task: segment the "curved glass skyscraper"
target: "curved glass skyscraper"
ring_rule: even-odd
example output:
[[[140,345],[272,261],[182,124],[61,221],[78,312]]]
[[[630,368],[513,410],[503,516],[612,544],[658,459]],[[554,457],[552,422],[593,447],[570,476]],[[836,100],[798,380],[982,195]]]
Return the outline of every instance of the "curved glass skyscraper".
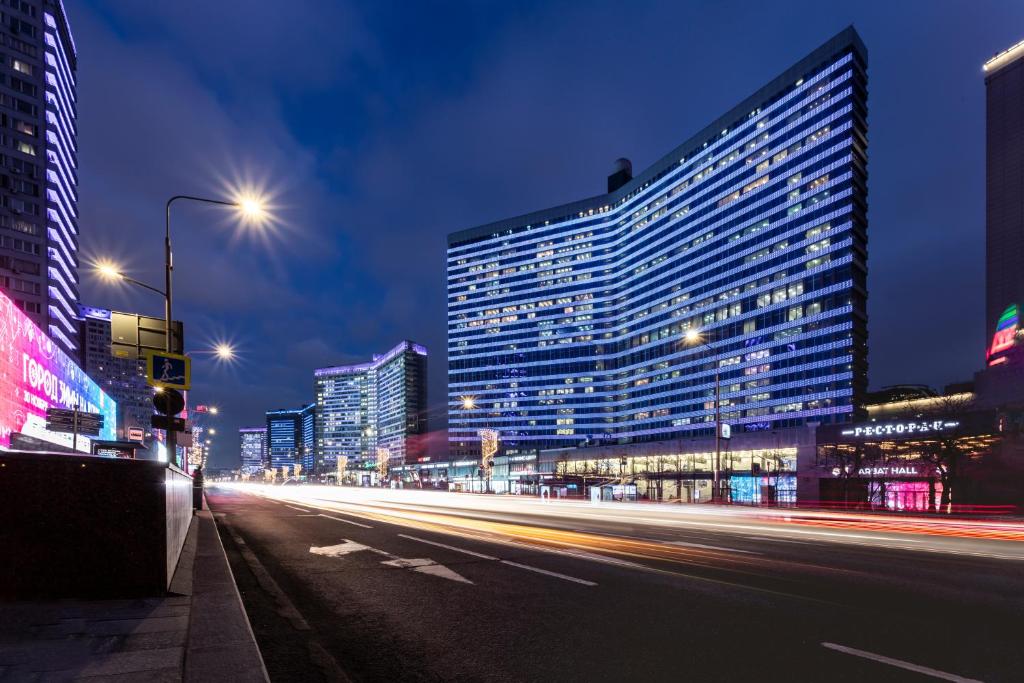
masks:
[[[854,30],[848,28],[633,179],[625,164],[609,180],[608,194],[449,235],[447,252],[450,433],[454,454],[474,452],[481,429],[498,429],[504,449],[651,441],[713,434],[715,374],[720,373],[722,418],[735,434],[849,419],[866,388],[866,51]],[[683,342],[687,330],[699,330],[707,346]]]

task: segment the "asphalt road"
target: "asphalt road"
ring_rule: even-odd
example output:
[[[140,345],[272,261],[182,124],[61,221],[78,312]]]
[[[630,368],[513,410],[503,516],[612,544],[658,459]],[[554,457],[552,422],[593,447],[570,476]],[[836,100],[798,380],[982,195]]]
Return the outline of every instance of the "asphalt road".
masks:
[[[917,522],[906,518],[881,519],[683,506],[571,503],[491,496],[315,487],[237,487],[213,488],[207,492],[240,590],[272,680],[450,681],[630,680],[775,681],[955,680],[1020,681],[1024,668],[1024,527]]]

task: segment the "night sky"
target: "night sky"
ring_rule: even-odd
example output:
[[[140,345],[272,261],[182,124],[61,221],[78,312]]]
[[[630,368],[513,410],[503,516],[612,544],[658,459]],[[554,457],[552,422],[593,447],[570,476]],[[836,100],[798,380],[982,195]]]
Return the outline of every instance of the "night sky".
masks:
[[[162,286],[163,204],[178,192],[220,197],[233,186],[261,186],[274,196],[275,229],[254,235],[239,229],[228,212],[194,205],[175,208],[175,317],[186,321],[186,350],[199,350],[225,338],[235,343],[244,358],[232,368],[196,361],[193,399],[222,406],[212,466],[237,466],[237,427],[263,424],[265,410],[311,402],[314,367],[364,360],[407,337],[429,346],[432,428],[443,428],[446,401],[444,251],[446,233],[598,194],[616,157],[630,157],[637,173],[852,22],[869,50],[869,247],[870,381],[872,388],[895,383],[943,384],[970,378],[983,359],[984,93],[981,63],[1024,37],[1023,2],[594,2],[342,2],[338,0],[184,0],[158,3],[133,0],[66,1],[78,49],[80,212],[83,304],[163,315],[159,297],[101,283],[83,265],[91,259],[112,256],[134,277]]]

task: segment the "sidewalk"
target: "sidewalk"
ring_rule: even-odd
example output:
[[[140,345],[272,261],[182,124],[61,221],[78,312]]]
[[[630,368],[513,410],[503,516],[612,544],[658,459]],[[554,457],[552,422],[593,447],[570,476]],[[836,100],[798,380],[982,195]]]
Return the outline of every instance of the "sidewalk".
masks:
[[[267,675],[210,512],[201,510],[194,516],[168,596],[143,599],[0,603],[0,681],[142,681],[153,683],[168,681],[267,681]]]

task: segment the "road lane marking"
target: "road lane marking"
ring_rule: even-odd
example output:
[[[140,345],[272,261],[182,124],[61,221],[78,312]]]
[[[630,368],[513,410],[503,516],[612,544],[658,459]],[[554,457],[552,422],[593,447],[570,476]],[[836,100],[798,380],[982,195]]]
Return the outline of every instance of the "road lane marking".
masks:
[[[360,527],[370,529],[374,527],[349,520],[320,513],[317,516],[323,517],[337,521]]]
[[[500,558],[490,556],[480,553],[429,540],[398,533],[398,536],[404,538],[439,547],[483,559],[492,561],[496,561]]]
[[[462,583],[474,585],[472,581],[452,570],[428,558],[402,558],[388,552],[348,540],[344,538],[342,543],[331,546],[316,547],[312,545],[309,549],[309,553],[330,557],[342,557],[356,552],[367,551],[390,558],[381,562],[382,565],[405,569]]]
[[[522,564],[507,560],[498,560],[503,564],[512,566],[550,576],[588,586],[596,586],[597,583],[547,570],[542,569],[528,565]]]
[[[339,557],[356,552],[367,550],[373,550],[369,547],[358,543],[346,540],[343,543],[331,546],[326,546],[320,547],[310,546],[309,553],[332,557]]]
[[[405,558],[397,558],[395,559],[381,562],[381,564],[401,568],[407,568],[414,571],[473,585],[473,582],[454,571],[429,559],[423,558],[403,559]]]
[[[668,541],[668,545],[691,547],[703,549],[717,550],[721,551],[757,555],[762,555],[762,553],[757,552],[711,545],[696,543],[681,541]]]
[[[285,506],[298,511],[306,513],[310,512],[310,510],[303,508],[297,507],[290,505],[285,504]]]
[[[539,573],[590,586],[596,586],[596,583],[543,569],[506,560],[502,560],[498,558],[480,553],[433,541],[403,534],[397,534],[401,537],[439,547],[468,555],[490,561],[496,561],[511,566]]]
[[[822,647],[850,655],[864,658],[936,678],[959,683],[981,683],[980,680],[968,678],[896,659],[828,642],[821,642]]]

